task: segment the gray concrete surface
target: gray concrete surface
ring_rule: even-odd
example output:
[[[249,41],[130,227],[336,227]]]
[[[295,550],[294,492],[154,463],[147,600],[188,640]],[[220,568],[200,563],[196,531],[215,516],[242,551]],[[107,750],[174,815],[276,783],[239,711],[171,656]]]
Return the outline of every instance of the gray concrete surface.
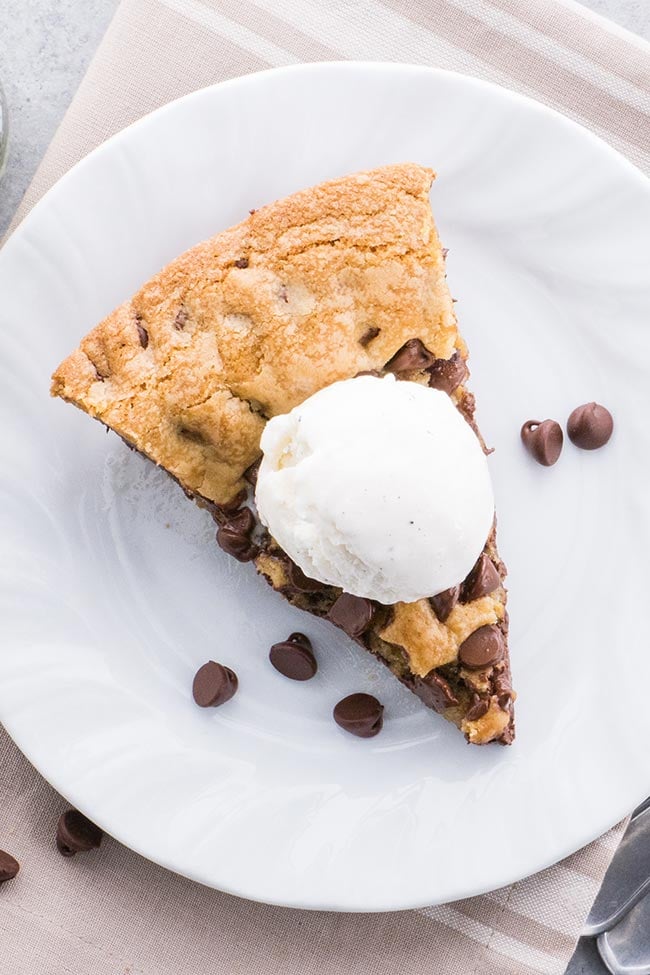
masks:
[[[79,84],[89,62],[118,4],[118,0],[0,0],[0,82],[4,87],[9,110],[9,151],[6,173],[0,185],[0,236],[4,233],[55,131]]]
[[[580,0],[583,4],[602,16],[610,18],[626,28],[650,40],[650,3],[646,0]]]

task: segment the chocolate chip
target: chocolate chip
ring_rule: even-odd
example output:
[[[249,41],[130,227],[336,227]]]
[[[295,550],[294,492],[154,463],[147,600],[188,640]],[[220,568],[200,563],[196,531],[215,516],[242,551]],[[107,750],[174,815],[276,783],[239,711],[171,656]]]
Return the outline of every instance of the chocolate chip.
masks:
[[[0,850],[0,884],[1,884],[13,879],[18,874],[20,867],[19,862],[11,855],[4,851]]]
[[[141,323],[141,321],[138,317],[136,320],[136,325],[138,333],[140,343],[143,349],[147,349],[149,342],[149,335],[147,330]]]
[[[243,563],[251,561],[255,559],[259,553],[259,546],[249,538],[232,530],[226,526],[221,526],[216,533],[216,538],[219,545],[226,553]]]
[[[461,587],[460,602],[467,603],[480,598],[493,592],[501,585],[501,580],[498,572],[494,564],[487,554],[483,553]]]
[[[249,536],[253,531],[255,527],[255,517],[252,510],[248,507],[244,507],[228,515],[227,527],[237,533]]]
[[[255,516],[250,508],[245,507],[237,511],[231,512],[222,512],[223,521],[217,531],[216,538],[219,545],[225,552],[243,563],[253,560],[259,553],[259,546],[253,541],[251,537],[255,527]]]
[[[209,661],[198,670],[193,681],[192,691],[195,702],[203,708],[220,706],[232,698],[238,689],[238,678],[233,670],[217,662]]]
[[[224,513],[229,514],[237,511],[247,498],[248,494],[247,489],[243,488],[229,501],[218,505],[218,506]]]
[[[350,636],[354,638],[359,637],[368,629],[374,614],[374,606],[370,600],[362,597],[358,597],[347,593],[342,593],[337,599],[327,614],[327,618],[337,626],[341,628]]]
[[[181,424],[177,429],[180,436],[189,441],[198,445],[203,446],[207,445],[207,440],[201,431]]]
[[[460,646],[458,655],[461,663],[471,669],[477,669],[489,666],[500,660],[504,654],[504,637],[496,625],[484,625],[471,634]]]
[[[464,358],[457,351],[448,359],[435,359],[428,370],[429,376],[429,386],[451,395],[468,376],[469,372]]]
[[[102,830],[76,809],[69,809],[61,815],[58,821],[56,833],[56,844],[59,851],[64,857],[70,857],[79,852],[85,852],[100,847],[103,835]]]
[[[380,329],[375,326],[369,326],[363,334],[359,339],[359,344],[364,347],[365,347],[375,338],[380,334]]]
[[[466,720],[471,721],[476,721],[485,715],[489,709],[489,701],[475,696],[473,703],[468,710],[465,716]]]
[[[184,308],[181,308],[177,313],[174,320],[174,327],[178,330],[183,330],[184,327],[189,317],[188,311]]]
[[[244,479],[254,487],[256,484],[260,466],[262,461],[262,454],[261,456],[247,468],[244,473]]]
[[[449,252],[449,248],[445,247],[442,248],[442,253],[443,259],[447,259],[446,258]]]
[[[269,657],[271,664],[283,675],[293,680],[304,681],[313,677],[317,671],[317,664],[310,641],[303,633],[292,633],[287,640],[273,645],[270,650]]]
[[[247,258],[241,258],[234,261],[234,266],[240,269],[244,269],[249,266],[249,262]]]
[[[563,444],[563,434],[560,426],[555,420],[547,419],[543,421],[533,420],[526,421],[521,428],[521,437],[523,444],[536,461],[543,466],[552,466],[559,458]]]
[[[447,620],[459,598],[460,586],[455,586],[440,593],[430,598],[429,601],[439,621],[443,624]]]
[[[415,677],[413,683],[409,685],[424,704],[440,713],[444,712],[448,708],[459,704],[458,699],[453,692],[450,683],[434,670],[430,672],[423,678]]]
[[[573,410],[568,420],[567,427],[568,436],[572,443],[582,449],[589,450],[597,449],[605,445],[609,440],[613,431],[613,418],[609,411],[601,405],[595,402],[591,402],[580,406]]]
[[[362,738],[370,738],[376,736],[380,731],[383,725],[383,707],[375,697],[364,693],[357,693],[348,696],[337,703],[333,711],[333,718],[339,726],[349,733]]]
[[[412,371],[423,370],[432,365],[435,359],[419,338],[415,338],[407,341],[385,366],[386,370],[397,374]]]
[[[500,704],[502,698],[511,699],[513,694],[510,675],[506,672],[496,673],[492,680],[492,692],[498,697]]]
[[[301,592],[315,592],[320,591],[324,588],[322,583],[307,576],[304,573],[297,564],[290,560],[288,564],[288,574],[292,587]]]
[[[219,545],[227,554],[244,563],[254,560],[259,553],[259,546],[248,537],[233,530],[226,524],[218,529],[216,535],[216,540]]]

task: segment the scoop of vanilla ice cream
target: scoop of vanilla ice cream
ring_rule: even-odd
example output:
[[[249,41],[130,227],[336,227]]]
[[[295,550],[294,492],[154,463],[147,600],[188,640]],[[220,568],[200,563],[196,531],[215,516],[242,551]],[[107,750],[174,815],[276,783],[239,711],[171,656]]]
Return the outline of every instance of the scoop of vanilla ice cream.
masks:
[[[365,376],[338,382],[316,393],[287,414],[277,416],[268,421],[261,440],[263,455],[256,486],[256,503],[261,520],[278,543],[309,577],[384,604],[415,601],[438,593],[463,581],[481,553],[493,522],[494,502],[487,462],[478,439],[446,393],[407,381],[396,381],[392,375],[381,379]]]

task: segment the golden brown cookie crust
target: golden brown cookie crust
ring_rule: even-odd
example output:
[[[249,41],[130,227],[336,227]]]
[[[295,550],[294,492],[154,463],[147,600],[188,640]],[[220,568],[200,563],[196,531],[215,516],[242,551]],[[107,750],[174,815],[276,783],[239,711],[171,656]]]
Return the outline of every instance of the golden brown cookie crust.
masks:
[[[443,257],[427,196],[435,173],[416,164],[401,164],[347,176],[295,194],[251,213],[242,223],[194,247],[164,269],[96,327],[55,371],[51,391],[102,421],[177,478],[186,490],[221,504],[231,499],[242,486],[242,474],[259,454],[259,439],[267,417],[287,411],[323,386],[361,371],[381,368],[409,338],[417,336],[436,357],[447,358],[459,343],[452,302],[446,283]]]

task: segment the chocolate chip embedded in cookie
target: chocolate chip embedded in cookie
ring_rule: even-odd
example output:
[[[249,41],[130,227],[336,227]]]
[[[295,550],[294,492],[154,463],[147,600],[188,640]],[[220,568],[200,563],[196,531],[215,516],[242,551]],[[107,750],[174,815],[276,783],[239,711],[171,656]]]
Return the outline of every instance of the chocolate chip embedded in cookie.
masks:
[[[449,682],[437,671],[433,670],[423,678],[417,677],[408,678],[405,682],[427,707],[432,708],[438,712],[443,713],[459,704],[459,700],[453,691]]]
[[[149,335],[147,329],[143,326],[140,318],[136,318],[136,325],[140,344],[144,350],[147,348],[149,343]]]
[[[383,714],[384,708],[374,696],[363,693],[355,693],[339,701],[333,711],[334,720],[340,727],[349,733],[362,738],[371,738],[378,734],[383,726]]]
[[[330,621],[342,629],[351,637],[358,638],[367,630],[372,621],[374,613],[373,603],[368,599],[351,595],[346,593],[342,593],[328,612],[327,617]]]
[[[189,314],[185,308],[181,307],[178,311],[174,319],[174,327],[181,332],[184,328],[189,318]]]
[[[521,440],[528,451],[541,466],[552,466],[558,461],[563,445],[563,434],[560,425],[554,420],[548,419],[543,421],[533,420],[526,421],[521,428]]]
[[[246,481],[254,487],[256,483],[258,474],[262,459],[261,453],[260,455],[245,471],[243,475]]]
[[[192,691],[195,702],[201,707],[218,707],[230,700],[238,690],[238,678],[234,671],[227,667],[214,661],[209,661],[200,668],[194,677]]]
[[[460,586],[455,586],[429,598],[429,601],[438,619],[441,623],[445,623],[454,607],[458,601],[460,592]]]
[[[435,358],[419,338],[414,338],[407,341],[385,366],[386,371],[397,374],[425,370],[434,362]]]
[[[496,625],[484,625],[474,632],[460,645],[458,656],[461,664],[470,669],[479,669],[496,663],[503,657],[505,650],[505,641],[501,631]]]
[[[471,602],[495,591],[501,584],[501,579],[495,565],[486,553],[482,553],[474,567],[461,587],[460,601],[464,603]]]
[[[457,350],[449,359],[436,359],[427,370],[429,374],[429,386],[445,392],[450,395],[463,383],[469,373],[466,362]]]
[[[287,640],[274,644],[271,648],[269,655],[270,661],[277,671],[292,680],[303,681],[311,679],[317,673],[317,662],[313,652],[310,640],[303,633],[292,633]]]
[[[289,559],[287,570],[291,586],[300,592],[308,593],[321,591],[324,588],[322,583],[307,576],[305,574],[296,563]]]
[[[609,440],[613,431],[613,419],[611,413],[603,406],[595,402],[591,402],[580,406],[573,410],[568,420],[567,431],[569,438],[574,444],[582,449],[589,450],[597,449],[605,445]]]
[[[233,513],[229,513],[219,528],[216,535],[217,542],[225,552],[243,563],[253,560],[259,552],[259,546],[253,541],[252,536],[255,526],[255,518],[250,508],[243,508]]]
[[[74,809],[69,809],[60,816],[57,826],[56,837],[56,844],[59,851],[64,857],[71,857],[80,852],[85,852],[100,847],[103,836],[103,831],[79,811]]]
[[[233,517],[238,514],[248,495],[248,491],[244,488],[239,491],[231,500],[224,503],[218,504],[211,502],[204,502],[205,507],[211,511],[215,520],[220,526],[224,526],[232,521]]]
[[[485,715],[489,708],[489,700],[484,698],[482,699],[475,695],[472,703],[465,716],[466,721],[476,721]]]
[[[359,344],[364,347],[368,346],[373,339],[377,337],[380,333],[380,329],[376,326],[369,326],[362,334],[359,339]]]
[[[20,867],[19,862],[11,855],[4,851],[0,850],[0,885],[15,878],[19,871]]]

